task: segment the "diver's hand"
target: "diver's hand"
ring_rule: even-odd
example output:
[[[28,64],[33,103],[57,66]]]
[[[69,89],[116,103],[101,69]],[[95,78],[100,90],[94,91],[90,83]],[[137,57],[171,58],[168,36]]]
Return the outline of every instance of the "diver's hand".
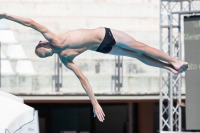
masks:
[[[100,120],[99,121],[103,122],[105,119],[104,120],[105,115],[100,105],[98,104],[97,104],[93,105],[94,118],[95,117],[98,116],[96,117]]]
[[[5,18],[5,13],[0,13],[0,20],[4,18]]]

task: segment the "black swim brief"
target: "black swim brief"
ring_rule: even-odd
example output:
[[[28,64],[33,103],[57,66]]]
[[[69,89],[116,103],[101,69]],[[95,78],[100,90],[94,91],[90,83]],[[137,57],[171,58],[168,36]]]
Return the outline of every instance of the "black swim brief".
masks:
[[[98,52],[105,53],[109,53],[112,49],[112,48],[116,43],[116,42],[112,34],[110,29],[109,28],[105,28],[105,36],[102,42],[99,47],[98,47],[96,51]]]

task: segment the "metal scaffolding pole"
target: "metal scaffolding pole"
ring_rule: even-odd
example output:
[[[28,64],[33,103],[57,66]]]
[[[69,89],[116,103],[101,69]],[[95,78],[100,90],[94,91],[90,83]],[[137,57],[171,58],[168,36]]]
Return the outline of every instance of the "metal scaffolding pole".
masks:
[[[54,55],[54,74],[52,80],[53,78],[52,86],[53,90],[52,88],[53,93],[55,90],[55,92],[59,92],[61,87],[62,87],[62,81],[63,77],[61,76],[63,76],[62,69],[62,63],[61,63],[58,55]]]
[[[1,40],[0,42],[0,89],[1,87]]]
[[[114,84],[114,92],[120,92],[122,87],[123,81],[123,57],[121,56],[115,56],[115,69]]]
[[[200,13],[200,0],[160,0],[160,49],[164,52],[173,57],[180,60],[182,59],[182,55],[181,53],[182,49],[181,34],[181,15],[186,14],[193,14]],[[166,131],[164,130],[172,131],[176,131],[180,132],[182,127],[181,122],[181,109],[178,103],[181,103],[181,75],[173,75],[172,73],[164,71],[165,70],[160,70],[160,104],[159,102],[160,107],[159,112],[160,110],[160,131]]]

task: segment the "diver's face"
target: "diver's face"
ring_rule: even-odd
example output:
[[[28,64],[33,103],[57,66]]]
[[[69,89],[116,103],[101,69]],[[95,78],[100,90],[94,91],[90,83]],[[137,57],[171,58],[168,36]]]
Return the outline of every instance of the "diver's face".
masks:
[[[48,57],[53,55],[52,48],[53,50],[53,45],[47,41],[40,41],[38,45],[37,44],[35,52],[39,57],[43,58]]]

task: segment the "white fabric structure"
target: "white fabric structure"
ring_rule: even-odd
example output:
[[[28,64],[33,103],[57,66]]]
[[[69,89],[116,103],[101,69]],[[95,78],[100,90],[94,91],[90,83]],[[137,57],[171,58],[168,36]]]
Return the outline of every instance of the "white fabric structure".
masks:
[[[15,37],[13,31],[9,30],[0,30],[0,40],[2,44],[6,43],[7,44],[14,43],[18,43],[18,42]]]
[[[27,58],[24,52],[22,45],[18,44],[11,44],[9,45],[8,46],[7,53],[7,57],[12,60],[14,60],[27,59]]]
[[[39,133],[39,124],[38,115],[38,111],[35,111],[34,120],[29,123],[25,125],[15,132],[16,133]]]
[[[13,133],[17,130],[24,125],[28,123],[34,119],[34,110],[33,108],[26,105],[17,101],[16,101],[9,98],[13,96],[6,98],[5,94],[3,97],[2,95],[4,94],[0,93],[0,133],[4,133],[6,132]]]
[[[20,103],[24,103],[24,100],[21,98],[6,92],[2,91],[0,91],[0,95],[1,97],[5,97],[13,100]]]
[[[6,57],[1,48],[1,59],[6,59]]]
[[[1,60],[1,75],[4,76],[10,76],[15,75],[15,73],[12,68],[10,62],[7,60]]]
[[[35,76],[36,74],[35,70],[34,69],[31,61],[29,60],[18,60],[16,68],[16,73],[21,76]]]

